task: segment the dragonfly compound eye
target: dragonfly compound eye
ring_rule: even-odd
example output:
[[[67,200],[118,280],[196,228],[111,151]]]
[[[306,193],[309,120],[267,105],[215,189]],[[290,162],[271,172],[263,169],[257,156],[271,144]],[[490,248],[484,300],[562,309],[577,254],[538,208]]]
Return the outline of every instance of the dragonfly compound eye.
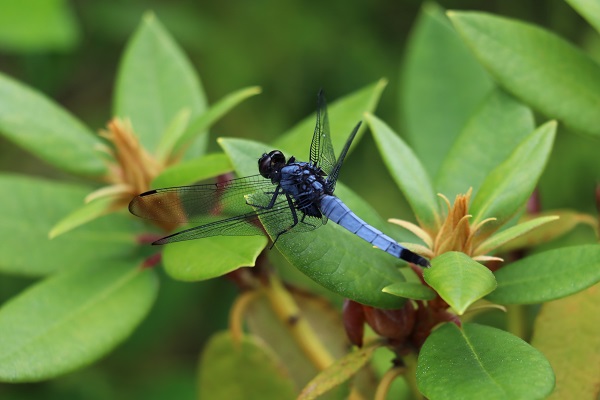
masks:
[[[265,152],[258,161],[259,172],[262,176],[266,178],[270,178],[272,173],[283,166],[285,163],[285,157],[281,151],[275,150],[267,154]]]

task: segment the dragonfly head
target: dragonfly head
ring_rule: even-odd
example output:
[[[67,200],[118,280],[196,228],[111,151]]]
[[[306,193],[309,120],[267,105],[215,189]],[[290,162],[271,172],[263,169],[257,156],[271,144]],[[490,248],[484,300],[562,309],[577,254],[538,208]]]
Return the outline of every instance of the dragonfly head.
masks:
[[[265,178],[273,180],[277,180],[281,169],[285,166],[286,162],[285,156],[280,150],[274,150],[268,153],[263,154],[258,161],[258,166],[260,174]]]

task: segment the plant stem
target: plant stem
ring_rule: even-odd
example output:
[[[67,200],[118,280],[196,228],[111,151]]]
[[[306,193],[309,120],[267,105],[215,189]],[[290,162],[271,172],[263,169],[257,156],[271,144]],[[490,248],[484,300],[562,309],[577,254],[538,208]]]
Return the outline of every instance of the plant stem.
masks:
[[[253,290],[245,292],[238,296],[233,305],[229,314],[229,328],[231,332],[234,343],[240,343],[243,335],[243,329],[242,327],[245,313],[250,303],[251,303],[257,298],[259,293],[258,291]]]
[[[377,387],[375,395],[373,400],[385,400],[389,391],[391,385],[398,376],[405,374],[407,368],[397,367],[393,367],[386,372],[383,376]]]
[[[420,391],[419,391],[416,379],[417,355],[411,352],[401,358],[406,366],[405,371],[405,378],[407,383],[410,388],[413,395],[413,399],[422,399],[423,397]]]
[[[291,295],[285,288],[279,279],[274,274],[270,274],[270,284],[266,289],[266,294],[275,313],[290,331],[293,337],[303,351],[319,371],[323,370],[334,363],[334,358],[324,346],[306,319],[302,316],[301,311]]]

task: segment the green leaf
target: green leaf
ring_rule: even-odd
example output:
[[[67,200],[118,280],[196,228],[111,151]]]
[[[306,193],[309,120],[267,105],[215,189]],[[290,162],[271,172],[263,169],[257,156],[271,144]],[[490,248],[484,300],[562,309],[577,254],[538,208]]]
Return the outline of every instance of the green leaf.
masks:
[[[142,320],[148,312],[157,294],[158,282],[153,272],[123,261],[113,259],[111,263],[97,263],[54,276],[35,285],[7,303],[0,310],[0,329],[2,336],[0,343],[0,379],[9,382],[24,382],[39,381],[58,376],[82,367],[100,358],[125,339]]]
[[[333,388],[347,381],[353,376],[370,361],[374,351],[382,345],[378,341],[372,344],[353,351],[337,361],[329,367],[317,375],[314,379],[310,381],[297,398],[299,400],[312,400],[327,392]]]
[[[546,355],[551,363],[556,375],[556,387],[553,393],[548,399],[553,400],[558,400],[570,398],[583,399],[594,399],[598,394],[598,389],[600,382],[600,337],[598,333],[598,317],[600,313],[600,286],[596,285],[574,295],[560,300],[547,303],[543,305],[535,323],[532,344]]]
[[[172,154],[174,143],[181,136],[188,126],[191,112],[189,108],[183,108],[175,115],[165,129],[165,130],[161,136],[155,152],[158,160],[164,164],[168,164],[170,158]]]
[[[202,114],[191,121],[187,128],[179,137],[175,137],[173,141],[173,151],[176,153],[181,152],[197,136],[206,130],[228,112],[244,100],[261,92],[261,88],[256,86],[242,89],[228,95],[212,106]]]
[[[275,246],[292,265],[321,285],[334,292],[363,304],[381,308],[400,308],[406,300],[383,292],[383,288],[399,281],[404,281],[404,276],[397,268],[399,260],[378,249],[334,223],[329,223],[313,231],[280,235]],[[357,215],[377,227],[384,224],[373,209],[348,189],[338,182],[336,193]],[[266,229],[272,240],[279,233],[271,226],[267,224]]]
[[[241,177],[244,176],[255,175],[259,173],[258,168],[258,160],[262,154],[273,149],[272,146],[249,140],[233,138],[218,138],[217,141],[227,155],[237,175]],[[281,149],[286,155],[285,149]]]
[[[232,171],[232,167],[228,157],[222,153],[214,153],[190,160],[181,162],[167,168],[160,173],[151,183],[151,188],[158,188],[176,186],[187,185],[223,174],[227,173]]]
[[[71,9],[71,4],[64,0],[48,0],[41,2],[34,0],[25,0],[17,2],[0,2],[0,49],[23,53],[29,53],[55,51],[65,51],[73,49],[79,40],[80,33],[75,14]]]
[[[134,234],[140,229],[135,220],[115,214],[109,215],[91,222],[57,238],[50,240],[48,234],[58,221],[82,205],[86,195],[91,191],[89,187],[61,183],[15,175],[0,175],[0,186],[10,196],[0,196],[0,240],[2,244],[2,256],[0,260],[0,270],[7,273],[31,276],[43,276],[59,270],[104,261],[108,262],[130,253],[135,246]]]
[[[531,110],[500,90],[495,90],[484,101],[470,118],[453,144],[442,164],[437,177],[435,186],[437,191],[444,194],[447,198],[452,199],[459,194],[467,193],[469,188],[473,187],[473,196],[477,193],[478,189],[489,173],[509,156],[512,152],[535,127]]]
[[[432,300],[436,297],[436,293],[428,287],[422,284],[413,282],[397,282],[382,289],[383,292],[388,293],[393,295],[410,299],[421,300]]]
[[[477,62],[451,25],[441,8],[434,3],[426,2],[412,30],[408,43],[401,77],[400,96],[402,123],[402,133],[406,134],[407,140],[424,165],[431,177],[436,176],[444,158],[471,115],[492,89],[494,85],[482,66]]]
[[[597,32],[600,32],[600,3],[594,0],[565,0],[569,4],[596,29]]]
[[[210,279],[221,276],[241,267],[247,267],[254,266],[257,258],[267,244],[267,238],[263,236],[232,237],[228,236],[218,236],[183,242],[173,243],[165,247],[162,257],[166,272],[174,279],[185,281],[197,281]]]
[[[493,170],[485,179],[471,205],[470,210],[474,217],[472,226],[490,217],[497,218],[496,224],[488,224],[484,227],[500,226],[511,218],[525,203],[532,193],[547,162],[555,135],[556,127],[556,122],[550,121],[537,129],[522,142],[505,161]]]
[[[421,349],[418,360],[417,379],[419,389],[429,400],[455,399],[458,392],[462,400],[476,399],[497,400],[520,400],[541,399],[550,394],[554,386],[554,374],[549,363],[540,352],[519,338],[496,328],[469,323],[463,324],[462,329],[451,323],[447,323],[432,332]]]
[[[540,303],[561,298],[578,292],[595,284],[600,281],[600,245],[581,245],[551,250],[536,254],[507,265],[495,272],[498,288],[486,297],[490,301],[502,304],[529,304]]]
[[[85,204],[79,208],[76,209],[58,222],[53,227],[48,234],[49,239],[53,239],[58,236],[93,220],[110,212],[111,210],[111,206],[114,200],[111,196],[97,199]]]
[[[595,136],[600,135],[600,114],[596,108],[600,102],[600,66],[588,56],[563,39],[548,31],[530,24],[480,12],[449,12],[448,14],[453,24],[479,60],[505,89],[529,105],[550,117],[558,119],[573,129]]]
[[[463,253],[457,252],[447,252],[437,257],[432,260],[432,267],[424,269],[423,274],[425,280],[441,297],[445,301],[461,316],[469,306],[492,291],[496,288],[496,282],[493,275],[488,268],[474,261],[469,257]]]
[[[435,229],[440,224],[438,212],[437,199],[429,177],[422,164],[410,147],[382,121],[368,113],[366,118],[379,150],[388,169],[394,180],[403,193],[420,223],[431,230]]]
[[[332,143],[337,157],[346,142],[351,132],[358,122],[362,120],[365,112],[373,112],[378,104],[381,94],[387,83],[386,79],[382,79],[377,82],[337,100],[328,106],[328,110]],[[286,150],[295,155],[301,160],[308,160],[309,147],[316,121],[316,114],[311,114],[278,138],[273,145],[277,149]],[[356,143],[363,130],[361,128],[355,140]]]
[[[519,225],[526,224],[537,219],[555,216],[559,218],[547,223],[543,227],[528,232],[508,242],[498,249],[498,253],[506,253],[514,250],[533,247],[553,240],[569,232],[579,224],[587,224],[595,228],[597,221],[593,215],[584,214],[569,210],[551,210],[551,211],[530,215],[523,216],[519,221]]]
[[[508,242],[525,234],[536,228],[548,223],[559,219],[559,216],[552,215],[543,217],[535,218],[526,222],[523,222],[495,234],[483,242],[474,250],[474,254],[480,255],[489,253]]]
[[[156,150],[162,135],[178,113],[183,109],[190,109],[190,119],[194,120],[204,112],[206,103],[200,82],[191,64],[179,47],[153,14],[148,13],[128,43],[122,58],[115,89],[114,115],[131,120],[135,131],[145,148],[152,152]],[[203,143],[198,142],[200,147],[205,145],[206,137],[202,137]],[[197,150],[196,155],[201,154]]]
[[[0,134],[52,165],[68,172],[84,175],[99,176],[105,173],[106,167],[95,147],[101,143],[99,138],[72,115],[50,99],[36,91],[0,73]]]
[[[292,399],[296,398],[295,388],[286,371],[285,364],[261,341],[249,335],[243,336],[239,343],[233,340],[229,332],[222,332],[212,337],[205,348],[200,362],[199,375],[199,396],[204,399],[254,399],[267,400]]]

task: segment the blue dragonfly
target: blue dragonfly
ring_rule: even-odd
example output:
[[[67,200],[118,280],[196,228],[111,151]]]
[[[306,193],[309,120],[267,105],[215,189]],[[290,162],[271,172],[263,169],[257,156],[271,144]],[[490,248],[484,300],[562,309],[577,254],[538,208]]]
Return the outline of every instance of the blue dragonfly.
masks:
[[[145,192],[133,198],[129,205],[130,213],[143,218],[172,223],[194,223],[200,225],[169,235],[152,243],[157,245],[221,235],[239,236],[265,234],[260,225],[268,227],[274,233],[273,246],[282,235],[314,230],[330,220],[375,246],[393,256],[424,267],[430,267],[429,261],[400,245],[394,240],[368,224],[347,207],[342,200],[334,195],[335,186],[345,157],[360,127],[360,122],[354,127],[337,161],[334,152],[330,135],[326,103],[322,90],[318,95],[317,120],[311,144],[308,162],[297,161],[293,156],[287,159],[279,149],[263,154],[258,161],[259,174],[210,184],[203,184],[156,189]]]

